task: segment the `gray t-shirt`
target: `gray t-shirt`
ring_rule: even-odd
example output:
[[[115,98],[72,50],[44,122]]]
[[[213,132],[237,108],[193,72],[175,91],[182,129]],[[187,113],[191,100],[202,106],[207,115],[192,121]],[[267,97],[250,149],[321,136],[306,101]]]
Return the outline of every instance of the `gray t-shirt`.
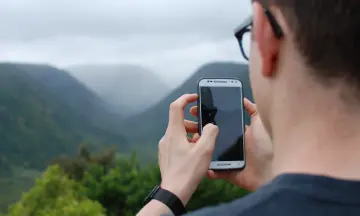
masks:
[[[284,174],[276,178],[270,183],[264,186],[255,192],[250,194],[243,198],[232,202],[228,204],[223,204],[216,207],[212,207],[206,208],[187,214],[187,216],[264,216],[341,216],[360,216],[360,181],[352,181],[336,179],[323,176],[306,175],[298,174]]]

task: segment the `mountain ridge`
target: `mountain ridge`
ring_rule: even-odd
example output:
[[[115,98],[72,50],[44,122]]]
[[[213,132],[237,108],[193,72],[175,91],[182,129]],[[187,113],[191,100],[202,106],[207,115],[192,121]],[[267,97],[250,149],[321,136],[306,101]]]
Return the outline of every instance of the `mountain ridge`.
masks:
[[[60,69],[47,64],[39,64],[17,63],[11,63],[15,66],[43,85],[54,95],[61,98],[80,115],[87,119],[91,119],[92,124],[96,124],[99,125],[99,122],[103,122],[105,127],[105,122],[109,122],[113,120],[115,116],[115,113],[110,113],[107,109],[107,104],[95,93],[74,77],[66,70]],[[120,115],[116,113],[116,118],[121,119]],[[108,124],[107,127],[111,127]]]
[[[19,166],[24,166],[32,168],[40,169],[45,166],[51,159],[61,154],[71,154],[76,150],[78,145],[84,142],[89,143],[91,147],[99,147],[103,144],[115,144],[124,149],[128,149],[127,142],[125,138],[121,135],[92,124],[90,119],[83,115],[79,115],[66,101],[62,99],[42,83],[20,68],[25,67],[12,63],[0,63],[0,141],[0,158],[8,163]]]

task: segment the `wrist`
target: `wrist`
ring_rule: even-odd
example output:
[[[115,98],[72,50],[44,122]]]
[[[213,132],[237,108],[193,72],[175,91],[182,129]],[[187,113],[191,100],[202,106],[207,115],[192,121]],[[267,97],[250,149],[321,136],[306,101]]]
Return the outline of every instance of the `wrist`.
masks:
[[[192,194],[195,192],[196,188],[195,186],[195,190],[193,187],[181,184],[171,183],[169,184],[165,183],[161,183],[160,187],[172,193],[178,197],[185,207],[191,198]]]
[[[255,178],[255,180],[251,191],[254,191],[268,183],[273,179],[271,169],[266,169],[268,170],[264,171],[262,176],[258,178]]]

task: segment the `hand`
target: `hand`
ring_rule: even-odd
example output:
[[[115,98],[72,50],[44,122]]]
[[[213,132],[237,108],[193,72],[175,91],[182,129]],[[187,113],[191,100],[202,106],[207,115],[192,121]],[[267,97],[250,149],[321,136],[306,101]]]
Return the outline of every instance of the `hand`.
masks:
[[[251,126],[246,126],[245,133],[245,144],[246,162],[246,166],[244,170],[240,171],[220,172],[216,172],[209,170],[208,174],[209,178],[214,179],[225,179],[230,181],[239,187],[244,188],[250,191],[255,190],[272,179],[271,171],[271,167],[273,155],[272,143],[270,138],[264,127],[259,115],[258,114],[256,109],[256,105],[247,99],[244,99],[244,106],[246,110],[251,116]],[[190,109],[190,113],[195,116],[197,116],[197,107],[195,106]]]
[[[159,143],[159,163],[162,181],[161,186],[163,188],[170,191],[179,197],[185,205],[186,205],[207,172],[211,161],[213,151],[215,146],[215,142],[218,132],[218,128],[211,124],[206,125],[203,130],[202,138],[195,138],[191,139],[187,137],[187,133],[196,133],[198,129],[198,124],[195,122],[184,120],[184,110],[187,105],[197,100],[197,94],[186,94],[181,97],[171,104],[170,106],[168,127],[164,136]]]

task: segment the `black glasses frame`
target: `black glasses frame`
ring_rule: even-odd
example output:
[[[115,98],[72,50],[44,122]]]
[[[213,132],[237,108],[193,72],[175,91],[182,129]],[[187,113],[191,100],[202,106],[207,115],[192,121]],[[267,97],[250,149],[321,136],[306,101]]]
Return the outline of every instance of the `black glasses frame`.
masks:
[[[249,60],[249,58],[246,54],[242,42],[244,34],[248,32],[251,32],[253,23],[253,16],[250,16],[238,27],[235,29],[234,34],[239,43],[241,52],[243,56],[246,60]],[[276,38],[278,38],[280,40],[284,35],[284,34],[280,26],[273,15],[268,8],[264,7],[264,12],[267,17],[274,32]]]

